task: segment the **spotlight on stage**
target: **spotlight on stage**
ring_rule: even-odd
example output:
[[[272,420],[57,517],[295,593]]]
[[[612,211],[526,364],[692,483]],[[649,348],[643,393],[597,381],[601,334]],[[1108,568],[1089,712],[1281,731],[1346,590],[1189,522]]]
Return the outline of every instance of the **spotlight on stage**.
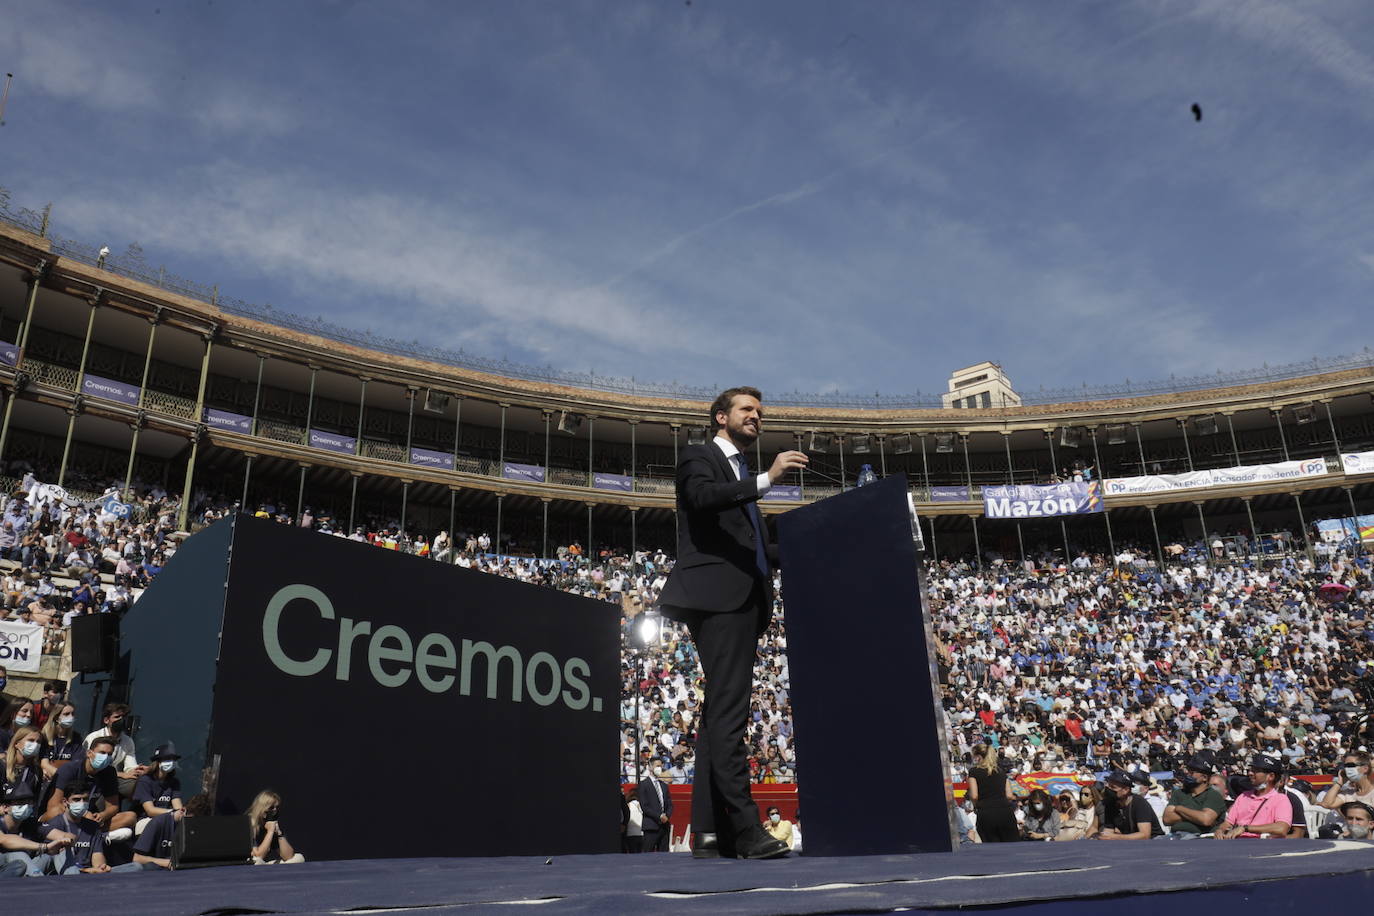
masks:
[[[1109,424],[1105,426],[1106,442],[1109,445],[1116,445],[1125,444],[1127,440],[1127,429],[1126,424]]]
[[[1294,405],[1293,410],[1295,422],[1300,425],[1310,423],[1314,421],[1316,417],[1316,409],[1315,404],[1311,403],[1300,405]]]
[[[576,435],[582,423],[582,416],[565,410],[561,412],[559,421],[557,427],[559,431],[571,435]]]
[[[830,439],[826,434],[813,431],[810,434],[807,448],[806,450],[813,453],[824,454],[828,452],[829,448]]]
[[[707,430],[705,426],[693,427],[688,429],[687,440],[687,445],[703,445],[707,440]]]
[[[1197,417],[1194,420],[1195,429],[1198,435],[1212,435],[1218,433],[1218,423],[1215,414]]]
[[[897,455],[910,454],[913,450],[911,434],[905,433],[896,435],[890,437],[888,441],[892,447],[893,453]]]
[[[935,441],[935,452],[940,453],[950,453],[954,452],[954,445],[955,433],[937,433],[934,435]]]
[[[656,643],[659,633],[660,625],[657,617],[650,613],[646,612],[643,616],[639,628],[639,633],[642,644],[646,646]]]
[[[1074,427],[1062,427],[1060,430],[1060,439],[1059,443],[1061,447],[1067,447],[1076,448],[1080,447],[1082,440],[1082,429]]]
[[[872,452],[872,437],[866,433],[862,435],[856,435],[851,437],[851,452],[854,454],[866,454]]]

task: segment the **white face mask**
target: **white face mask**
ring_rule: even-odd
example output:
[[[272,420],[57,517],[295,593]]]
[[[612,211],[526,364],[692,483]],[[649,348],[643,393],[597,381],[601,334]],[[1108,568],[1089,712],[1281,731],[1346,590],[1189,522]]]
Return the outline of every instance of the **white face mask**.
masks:
[[[26,742],[22,745],[21,752],[24,757],[32,757],[36,755],[39,749],[39,743],[35,740],[31,740]]]
[[[73,817],[83,817],[86,813],[88,809],[88,803],[85,801],[76,801],[67,803],[68,810]]]
[[[1360,778],[1360,766],[1346,766],[1344,769],[1344,773],[1347,780],[1354,781]]]
[[[10,809],[10,816],[16,823],[26,820],[32,812],[32,806],[27,804],[20,805],[12,805]]]
[[[164,760],[159,762],[159,767],[163,773],[171,773],[176,767],[176,760]]]
[[[770,819],[772,823],[776,824],[780,822],[780,814],[774,813],[769,815]]]
[[[73,716],[68,716],[59,718],[58,723],[62,728],[70,728],[74,725],[75,719]]]

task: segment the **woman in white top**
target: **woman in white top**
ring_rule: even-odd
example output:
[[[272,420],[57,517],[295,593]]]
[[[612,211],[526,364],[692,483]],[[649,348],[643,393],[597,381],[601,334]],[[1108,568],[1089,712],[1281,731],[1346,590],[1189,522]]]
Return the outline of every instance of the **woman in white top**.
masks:
[[[635,789],[631,788],[626,794],[629,816],[626,827],[626,852],[633,853],[642,853],[643,833],[642,823],[643,813]]]

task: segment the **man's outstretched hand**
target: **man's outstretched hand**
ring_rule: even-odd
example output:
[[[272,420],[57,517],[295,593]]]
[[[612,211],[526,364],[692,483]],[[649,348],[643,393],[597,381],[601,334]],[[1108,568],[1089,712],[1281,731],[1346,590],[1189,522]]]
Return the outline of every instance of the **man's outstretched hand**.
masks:
[[[806,467],[809,461],[808,457],[803,451],[789,450],[778,454],[767,472],[770,482],[774,484],[787,472],[794,469],[800,469]]]

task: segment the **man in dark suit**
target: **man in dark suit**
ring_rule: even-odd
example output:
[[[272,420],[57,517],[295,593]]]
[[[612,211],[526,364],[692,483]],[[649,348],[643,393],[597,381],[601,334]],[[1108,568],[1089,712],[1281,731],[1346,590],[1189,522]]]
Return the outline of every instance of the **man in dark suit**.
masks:
[[[677,465],[678,560],[659,598],[664,615],[688,625],[706,675],[706,699],[698,720],[692,811],[695,858],[734,856],[763,859],[785,856],[789,850],[764,830],[750,792],[744,741],[758,638],[766,629],[772,613],[771,545],[756,502],[787,471],[805,466],[808,458],[799,451],[782,451],[765,473],[753,474],[748,466],[748,452],[758,438],[762,423],[761,393],[755,388],[739,387],[721,393],[710,408],[717,435],[705,445],[686,447]]]
[[[642,848],[644,852],[669,851],[671,828],[670,820],[673,813],[673,803],[668,786],[661,778],[661,768],[656,762],[653,772],[645,775],[638,785],[637,792],[642,814],[643,843]]]

